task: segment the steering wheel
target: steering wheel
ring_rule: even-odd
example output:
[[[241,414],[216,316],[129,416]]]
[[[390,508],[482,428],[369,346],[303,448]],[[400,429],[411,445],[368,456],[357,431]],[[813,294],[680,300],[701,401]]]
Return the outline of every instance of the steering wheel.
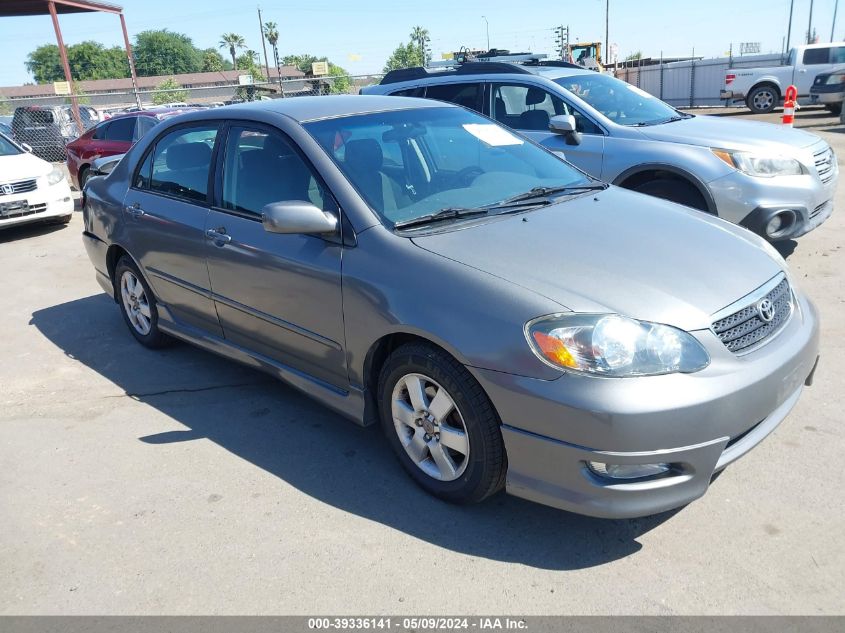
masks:
[[[485,173],[483,169],[478,166],[469,166],[462,169],[455,174],[455,180],[460,184],[464,186],[470,186],[477,177]]]

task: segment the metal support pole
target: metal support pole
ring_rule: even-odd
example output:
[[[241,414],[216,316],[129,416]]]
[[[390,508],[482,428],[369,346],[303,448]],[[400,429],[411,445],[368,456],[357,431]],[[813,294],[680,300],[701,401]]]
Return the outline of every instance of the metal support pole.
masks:
[[[835,0],[833,16],[831,28],[830,42],[832,43],[834,40],[834,34],[837,15],[838,7],[838,0]]]
[[[266,74],[267,74],[266,78],[269,83],[270,78],[269,73],[269,64],[267,55],[266,44],[266,40],[264,31],[264,27],[262,19],[261,8],[257,7],[259,22],[261,38],[264,56]]]
[[[807,44],[812,44],[812,24],[813,8],[814,0],[810,0],[810,7],[808,27],[807,36]]]
[[[794,4],[794,0],[790,0],[790,6],[789,17],[788,30],[786,40],[786,47],[787,55],[790,48],[791,33],[793,13]]]
[[[599,60],[603,66],[607,66],[609,57],[609,25],[609,0],[606,0],[605,40],[605,45],[604,60]]]
[[[77,126],[77,130],[80,135],[85,131],[80,116],[78,100],[76,95],[73,91],[74,87],[66,50],[63,40],[58,20],[57,14],[53,0],[49,0],[48,5],[56,36],[61,60],[63,67],[65,78],[71,89],[71,101],[73,117]]]
[[[129,66],[133,89],[137,107],[141,109],[141,101],[137,83],[137,78],[133,55],[124,17],[121,12],[119,15]]]

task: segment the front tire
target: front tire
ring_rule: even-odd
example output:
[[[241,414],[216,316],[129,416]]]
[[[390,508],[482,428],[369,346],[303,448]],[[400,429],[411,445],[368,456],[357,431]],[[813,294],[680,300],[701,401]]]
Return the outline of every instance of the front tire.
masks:
[[[842,102],[837,104],[827,104],[826,107],[834,116],[840,116],[842,112]]]
[[[417,484],[431,494],[449,502],[462,504],[477,503],[503,488],[507,469],[507,460],[498,417],[487,395],[466,368],[444,352],[426,344],[412,343],[401,346],[391,353],[381,370],[378,388],[379,410],[384,433],[403,467]]]
[[[154,349],[163,347],[171,343],[172,339],[158,329],[158,316],[155,298],[135,263],[127,256],[122,256],[115,268],[114,282],[121,311],[128,328],[137,341],[146,347]]]
[[[90,167],[84,167],[80,169],[78,176],[79,188],[80,192],[84,189],[84,187],[90,176]]]
[[[780,95],[777,89],[770,84],[766,84],[755,87],[751,90],[747,97],[746,102],[747,107],[755,114],[766,114],[774,110],[780,100]]]

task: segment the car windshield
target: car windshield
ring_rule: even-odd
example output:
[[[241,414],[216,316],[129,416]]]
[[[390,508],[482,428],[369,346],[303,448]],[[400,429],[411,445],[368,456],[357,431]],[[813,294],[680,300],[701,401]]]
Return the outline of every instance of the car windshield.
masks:
[[[13,143],[0,133],[0,156],[5,156],[16,155],[22,153],[20,149]]]
[[[367,202],[390,227],[440,212],[465,211],[496,204],[535,189],[554,189],[594,184],[589,178],[563,160],[485,118],[460,108],[439,107],[407,109],[328,119],[305,124],[305,128],[321,145]]]
[[[558,84],[584,101],[615,123],[627,126],[653,125],[676,120],[687,117],[670,106],[635,86],[604,74],[592,73],[563,77],[553,80]]]

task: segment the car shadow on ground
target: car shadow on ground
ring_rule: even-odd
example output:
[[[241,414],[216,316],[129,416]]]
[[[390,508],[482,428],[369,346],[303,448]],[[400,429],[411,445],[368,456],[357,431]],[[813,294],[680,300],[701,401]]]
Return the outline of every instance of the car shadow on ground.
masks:
[[[13,226],[0,230],[0,244],[20,240],[27,239],[32,237],[46,235],[53,232],[68,229],[67,225],[45,222],[32,222],[34,223],[24,224]]]
[[[636,539],[673,516],[674,511],[642,519],[620,520],[593,519],[561,511],[500,494],[476,506],[460,507],[444,503],[424,493],[404,473],[377,427],[361,428],[274,379],[183,343],[157,352],[142,348],[129,334],[116,305],[104,295],[94,295],[34,312],[30,323],[67,355],[111,381],[129,396],[162,412],[186,428],[142,437],[125,437],[126,442],[142,441],[152,446],[205,438],[320,501],[439,546],[469,555],[557,570],[588,568],[628,556],[642,548]]]
[[[784,259],[788,259],[794,252],[798,246],[798,242],[795,240],[790,239],[772,243],[774,247]]]

